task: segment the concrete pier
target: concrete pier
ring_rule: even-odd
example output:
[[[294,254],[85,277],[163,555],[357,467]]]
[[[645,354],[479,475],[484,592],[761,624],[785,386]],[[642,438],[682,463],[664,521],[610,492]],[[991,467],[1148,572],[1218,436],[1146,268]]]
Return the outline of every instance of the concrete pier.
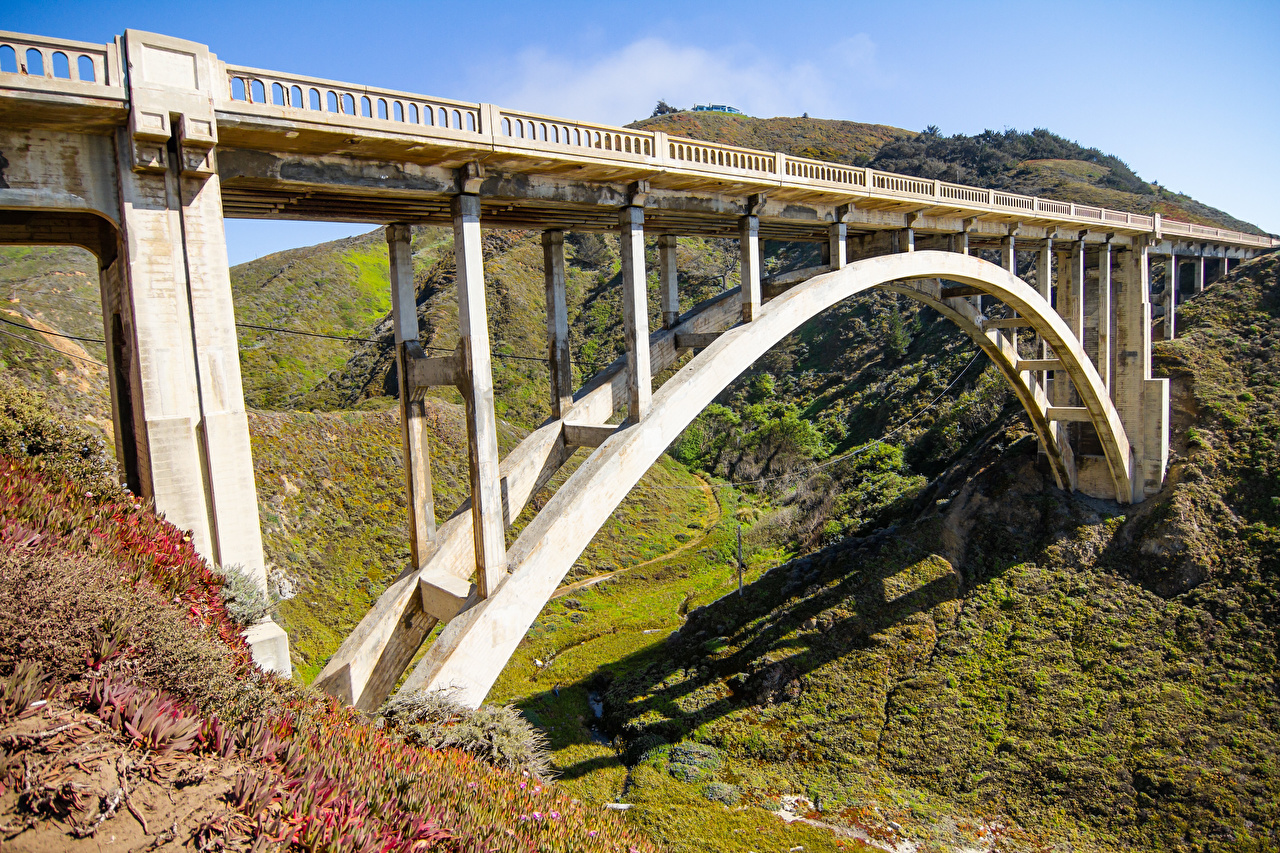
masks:
[[[562,418],[572,405],[573,387],[570,353],[564,247],[564,231],[545,231],[542,236],[543,247],[547,320],[548,364],[550,374],[551,410],[553,418]]]
[[[494,409],[492,367],[482,257],[479,197],[464,193],[453,200],[454,248],[456,258],[460,346],[463,362],[462,392],[466,405],[469,447],[468,454],[477,585],[481,597],[486,597],[498,588],[506,573],[505,520],[499,473],[496,415]]]

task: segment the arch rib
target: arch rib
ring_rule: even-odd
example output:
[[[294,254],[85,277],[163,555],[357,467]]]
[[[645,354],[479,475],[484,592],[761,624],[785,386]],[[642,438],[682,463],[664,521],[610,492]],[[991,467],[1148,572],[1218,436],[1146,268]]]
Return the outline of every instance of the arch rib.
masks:
[[[923,251],[870,258],[813,278],[768,302],[754,321],[731,328],[687,364],[655,393],[648,417],[615,433],[589,456],[520,535],[508,553],[511,574],[493,595],[464,611],[450,622],[401,689],[456,689],[459,701],[478,706],[534,619],[597,530],[682,429],[746,368],[800,325],[840,301],[875,286],[912,279],[945,279],[975,286],[1012,306],[1053,348],[1078,391],[1103,444],[1120,502],[1129,502],[1131,465],[1128,440],[1098,375],[1065,324],[1036,291],[1006,271],[977,258],[945,252]],[[1032,396],[1033,407],[1045,420],[1040,400]],[[1001,349],[1000,360],[1008,362],[1010,356]]]

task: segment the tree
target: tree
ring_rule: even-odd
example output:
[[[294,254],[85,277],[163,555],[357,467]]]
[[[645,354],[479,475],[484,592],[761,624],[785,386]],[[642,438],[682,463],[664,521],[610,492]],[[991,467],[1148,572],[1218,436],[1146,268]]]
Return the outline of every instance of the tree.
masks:
[[[651,117],[655,117],[665,115],[681,112],[682,110],[667,103],[664,99],[660,99],[657,103]]]

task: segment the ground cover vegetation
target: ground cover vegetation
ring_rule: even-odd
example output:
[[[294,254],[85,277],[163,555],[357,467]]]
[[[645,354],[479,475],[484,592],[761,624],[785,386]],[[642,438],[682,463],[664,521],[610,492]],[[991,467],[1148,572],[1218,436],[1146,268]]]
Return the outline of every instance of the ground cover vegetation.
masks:
[[[5,419],[61,439],[21,447],[7,430],[0,453],[0,644],[0,840],[17,851],[96,849],[104,842],[149,849],[168,844],[198,849],[579,851],[641,851],[655,849],[613,815],[560,796],[530,770],[500,769],[516,751],[536,767],[539,742],[508,719],[500,740],[481,715],[458,715],[448,749],[422,748],[319,695],[265,675],[252,664],[240,631],[224,604],[222,578],[196,554],[188,534],[164,522],[101,475],[101,465],[85,470],[84,446],[93,439],[73,425],[49,429],[50,417],[27,392],[6,386]],[[484,738],[503,749],[472,758]]]
[[[1002,380],[952,324],[904,297],[871,292],[816,317],[752,367],[691,425],[599,534],[523,642],[489,697],[543,731],[559,790],[590,803],[626,801],[628,820],[673,850],[843,849],[910,839],[925,848],[1264,849],[1275,842],[1272,705],[1264,689],[1273,646],[1274,588],[1255,519],[1272,510],[1274,488],[1245,469],[1270,458],[1261,435],[1274,433],[1266,369],[1274,272],[1246,267],[1232,284],[1187,304],[1188,337],[1158,350],[1159,369],[1176,373],[1179,457],[1165,498],[1136,513],[1064,497],[1053,490]],[[232,270],[239,321],[360,339],[306,338],[240,329],[265,543],[300,677],[309,680],[407,557],[392,356],[382,233],[272,256]],[[1137,179],[1121,161],[1042,131],[953,137],[849,123],[676,112],[641,123],[673,133],[912,172],[1077,201],[1242,228],[1234,219]],[[485,232],[485,262],[503,450],[547,416],[545,338],[541,248],[535,233]],[[612,235],[567,235],[571,346],[579,382],[622,353],[618,244]],[[423,343],[439,353],[456,345],[453,253],[442,230],[415,229],[413,251]],[[7,379],[48,390],[53,409],[110,429],[105,390],[80,391],[62,356],[3,339]],[[92,300],[97,285],[51,274],[93,265],[54,250],[3,258],[0,276],[44,299],[31,315],[59,331],[77,328],[59,288],[74,283]],[[437,516],[445,519],[466,491],[460,397],[446,390],[429,398]],[[737,241],[681,239],[681,308],[737,285]],[[766,274],[817,264],[815,247],[767,243]],[[437,745],[439,710],[398,726],[422,744]],[[582,458],[581,452],[517,520],[512,538]],[[478,754],[495,755],[493,734],[519,719],[505,716],[476,741]],[[657,274],[650,276],[650,327],[658,322]],[[738,597],[737,534],[744,540],[743,596]]]

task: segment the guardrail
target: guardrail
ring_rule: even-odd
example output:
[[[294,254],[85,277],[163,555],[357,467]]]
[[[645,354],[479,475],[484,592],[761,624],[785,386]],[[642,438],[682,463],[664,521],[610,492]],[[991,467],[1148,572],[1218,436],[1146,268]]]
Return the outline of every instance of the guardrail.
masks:
[[[116,44],[96,44],[0,31],[0,76],[1,85],[43,89],[47,81],[58,81],[91,85],[105,88],[122,86],[122,80]]]
[[[778,175],[777,157],[775,153],[680,137],[668,137],[667,160],[673,164],[691,168],[721,172],[744,172],[759,175]]]
[[[542,147],[546,145],[563,146],[566,150],[573,149],[591,150],[596,156],[607,152],[612,156],[620,155],[633,158],[655,158],[657,149],[657,142],[654,133],[633,130],[518,111],[502,110],[492,106],[495,144],[511,147]]]
[[[322,79],[229,65],[225,66],[227,85],[224,98],[228,101],[277,107],[315,114],[339,116],[489,136],[492,131],[482,126],[480,104],[433,98],[394,90],[358,86]]]
[[[485,136],[494,147],[535,149],[543,153],[579,151],[590,156],[633,161],[647,165],[739,177],[784,185],[935,202],[939,206],[1024,214],[1033,219],[1057,219],[1112,224],[1139,231],[1155,231],[1155,217],[882,171],[652,132],[572,120],[478,104],[470,104],[227,65],[229,102],[263,104],[420,126],[424,129],[462,129]],[[1280,241],[1227,230],[1162,220],[1163,233],[1209,236],[1222,240],[1266,247],[1280,245]],[[439,124],[426,117],[440,115]]]

